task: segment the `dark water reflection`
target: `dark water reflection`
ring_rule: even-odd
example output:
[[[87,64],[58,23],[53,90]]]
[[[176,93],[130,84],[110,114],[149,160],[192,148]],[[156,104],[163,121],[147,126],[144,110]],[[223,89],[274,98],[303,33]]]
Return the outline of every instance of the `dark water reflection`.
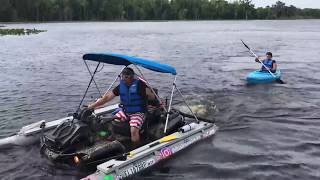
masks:
[[[53,120],[75,110],[90,78],[81,59],[82,54],[89,52],[114,52],[154,59],[176,66],[179,75],[177,84],[187,96],[210,109],[209,116],[217,119],[220,130],[215,137],[195,145],[151,170],[139,175],[135,179],[320,179],[320,160],[319,95],[320,85],[319,71],[320,21],[316,20],[299,21],[239,21],[185,22],[145,22],[123,23],[61,23],[39,24],[11,24],[9,28],[26,28],[47,29],[48,32],[30,36],[8,36],[0,38],[0,138],[14,134],[22,126],[42,119]],[[73,170],[51,164],[39,155],[39,147],[35,146],[0,151],[0,179],[78,179],[89,172]],[[276,84],[256,86],[246,86],[244,79],[247,73],[259,67],[241,44],[240,39],[244,40],[255,49],[256,53],[263,55],[265,51],[272,51],[282,71],[285,85]],[[168,95],[171,77],[146,71],[146,77],[160,88],[161,95]],[[97,82],[104,85],[100,89],[105,90],[121,67],[105,66],[103,71],[98,75]],[[89,96],[98,96],[96,90],[91,88],[86,102],[93,100]],[[214,106],[218,108],[211,112]]]

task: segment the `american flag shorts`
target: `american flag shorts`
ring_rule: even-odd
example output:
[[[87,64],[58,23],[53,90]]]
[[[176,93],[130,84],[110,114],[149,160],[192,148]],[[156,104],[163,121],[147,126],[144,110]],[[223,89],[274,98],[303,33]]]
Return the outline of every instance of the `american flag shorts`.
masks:
[[[114,114],[115,118],[121,121],[129,121],[130,127],[134,127],[140,129],[141,129],[143,123],[145,118],[145,114],[141,112],[131,113],[126,114],[121,110],[119,110],[115,115]]]

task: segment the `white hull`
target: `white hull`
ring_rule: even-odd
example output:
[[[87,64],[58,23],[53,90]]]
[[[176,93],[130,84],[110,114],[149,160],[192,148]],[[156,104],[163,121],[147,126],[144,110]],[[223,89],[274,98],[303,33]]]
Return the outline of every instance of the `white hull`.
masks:
[[[128,156],[126,161],[121,161],[113,159],[101,164],[97,166],[97,171],[94,173],[82,179],[83,180],[96,180],[107,179],[118,180],[126,178],[135,174],[145,169],[150,167],[164,159],[169,157],[181,150],[184,149],[192,144],[208,137],[214,135],[218,128],[215,124],[209,123],[200,122],[194,129],[185,133],[179,132],[174,133],[178,138],[171,141],[162,143],[153,147],[149,148],[149,145],[153,143],[153,142],[134,150],[133,152],[135,155],[130,157]]]
[[[63,122],[67,120],[71,120],[73,118],[72,116],[64,118],[48,122],[44,120],[39,121],[23,127],[20,130],[16,135],[1,139],[0,140],[0,148],[5,148],[13,146],[27,146],[35,143],[39,143],[42,132],[46,132],[51,130]],[[116,104],[114,105],[109,106],[99,109],[95,110],[95,114],[99,115],[102,114],[107,113],[113,110],[119,106]],[[44,122],[44,128],[41,128],[41,124],[43,124]]]
[[[121,161],[113,159],[105,162],[97,166],[97,171],[82,180],[97,180],[106,179],[119,180],[133,175],[148,168],[169,157],[192,144],[215,134],[218,128],[214,123],[199,122],[193,129],[187,132],[176,132],[171,135],[178,137],[170,141],[161,143],[150,148],[149,145],[155,143],[153,142],[132,151],[133,156],[127,156],[127,160]],[[39,143],[42,133],[52,130],[61,123],[72,118],[71,116],[64,118],[48,122],[44,120],[23,127],[16,135],[2,139],[0,139],[0,148],[3,148],[13,146],[27,146],[35,143]],[[96,110],[95,113],[99,115],[113,111],[119,105],[112,105]],[[39,127],[45,122],[45,126],[43,129]]]

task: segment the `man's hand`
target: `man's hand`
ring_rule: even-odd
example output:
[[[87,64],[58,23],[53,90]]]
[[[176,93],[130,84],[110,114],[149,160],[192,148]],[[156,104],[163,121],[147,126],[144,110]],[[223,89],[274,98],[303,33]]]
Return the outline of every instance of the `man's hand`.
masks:
[[[93,103],[88,106],[89,109],[93,109],[101,107],[102,105],[111,100],[115,97],[114,93],[111,91],[110,91],[107,93],[102,97],[97,100]]]

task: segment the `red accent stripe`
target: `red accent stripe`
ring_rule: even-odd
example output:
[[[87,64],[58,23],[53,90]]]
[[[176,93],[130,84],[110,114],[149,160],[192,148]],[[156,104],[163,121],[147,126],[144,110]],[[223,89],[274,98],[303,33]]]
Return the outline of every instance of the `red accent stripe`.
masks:
[[[144,119],[140,117],[131,117],[130,120],[138,120],[142,121]]]
[[[139,121],[130,121],[130,124],[133,123],[141,125],[143,123]]]
[[[143,77],[138,76],[138,79],[145,83],[147,83],[147,81],[142,78]]]
[[[133,114],[129,116],[130,118],[137,117],[144,118],[144,115],[142,114]]]
[[[130,120],[130,122],[136,122],[143,123],[143,121],[139,120]]]
[[[140,127],[139,126],[131,125],[130,126],[130,127],[134,127],[138,129],[140,129]]]
[[[132,122],[142,124],[143,122],[144,121],[135,120],[131,120],[133,121],[129,121]]]
[[[134,126],[141,127],[141,124],[135,123],[130,123],[130,126]]]
[[[141,125],[137,122],[132,122],[128,123],[131,125]]]

